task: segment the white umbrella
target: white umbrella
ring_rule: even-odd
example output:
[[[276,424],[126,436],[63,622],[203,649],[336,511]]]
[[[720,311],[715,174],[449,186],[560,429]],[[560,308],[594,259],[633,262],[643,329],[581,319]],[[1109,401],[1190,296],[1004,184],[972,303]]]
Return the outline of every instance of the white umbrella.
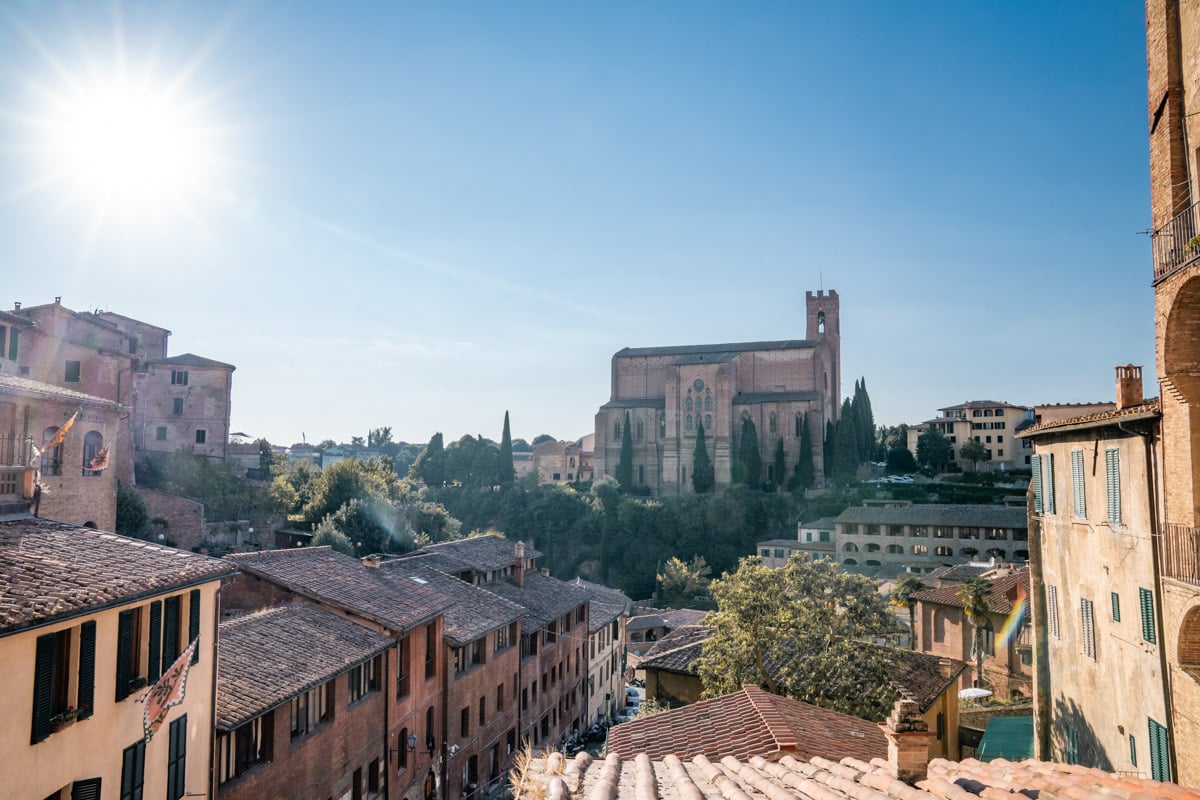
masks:
[[[993,692],[983,688],[975,687],[960,690],[958,694],[959,698],[964,700],[979,699],[992,696]]]

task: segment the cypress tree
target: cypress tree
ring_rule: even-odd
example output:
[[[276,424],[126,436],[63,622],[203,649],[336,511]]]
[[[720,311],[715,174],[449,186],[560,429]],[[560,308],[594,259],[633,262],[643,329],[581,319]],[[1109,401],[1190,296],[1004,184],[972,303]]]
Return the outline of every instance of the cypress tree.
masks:
[[[798,488],[803,489],[811,488],[814,482],[813,445],[808,415],[806,412],[802,421],[799,458],[796,469]]]
[[[626,411],[622,430],[621,447],[616,476],[618,482],[623,491],[630,491],[633,487],[633,447],[630,429],[630,414]]]
[[[822,445],[822,452],[823,473],[827,480],[833,474],[833,455],[836,426],[832,421],[827,421],[826,423]]]
[[[841,417],[838,422],[835,430],[833,454],[832,477],[842,482],[847,482],[853,479],[859,463],[857,452],[857,437],[850,400],[846,399],[843,404]]]
[[[742,423],[739,447],[739,462],[743,471],[743,481],[750,486],[757,487],[761,486],[762,461],[759,447],[756,426],[750,418],[746,416]]]
[[[432,436],[430,441],[414,462],[409,472],[410,476],[418,478],[431,488],[441,487],[445,483],[446,477],[446,456],[443,444],[443,436],[441,432],[437,432]]]
[[[512,445],[510,428],[509,411],[505,411],[502,435],[499,447],[498,460],[498,484],[502,487],[508,487],[513,484],[515,477],[515,470],[512,455]]]
[[[698,424],[696,441],[693,460],[692,483],[694,491],[698,494],[704,494],[712,491],[715,485],[714,466],[707,452],[704,428],[702,424]]]
[[[773,470],[774,476],[774,482],[777,488],[782,488],[785,482],[786,468],[786,459],[782,437],[777,440],[774,458]]]

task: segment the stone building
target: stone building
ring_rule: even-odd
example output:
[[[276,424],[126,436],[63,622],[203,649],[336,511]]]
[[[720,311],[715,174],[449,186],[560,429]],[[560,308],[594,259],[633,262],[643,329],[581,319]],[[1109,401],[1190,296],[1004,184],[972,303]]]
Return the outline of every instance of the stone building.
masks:
[[[583,721],[585,725],[601,721],[610,721],[619,711],[623,701],[625,652],[623,647],[625,624],[632,606],[632,600],[617,590],[577,578],[572,584],[588,591],[591,595],[588,613],[588,637],[587,708]]]
[[[0,709],[6,721],[0,736],[5,765],[3,796],[22,798],[83,798],[118,797],[121,787],[135,787],[146,797],[210,796],[210,747],[213,725],[218,595],[222,578],[231,572],[229,565],[213,559],[81,527],[23,516],[0,521],[0,563],[6,565],[0,578],[0,671],[7,685],[0,697]],[[188,665],[182,703],[170,708],[149,741],[143,726],[149,687],[176,683],[171,667]],[[181,658],[193,641],[197,644],[192,658]]]
[[[225,458],[229,438],[231,382],[235,366],[190,354],[142,362],[134,375],[135,392],[132,425],[135,451],[139,456],[152,453],[167,454],[183,448],[209,458]]]
[[[783,567],[791,556],[796,553],[801,553],[810,559],[836,559],[836,520],[832,517],[824,517],[813,521],[797,523],[797,539],[774,539],[761,541],[756,544],[757,551],[765,566],[774,568]]]
[[[818,483],[823,482],[822,447],[826,423],[837,421],[840,401],[840,351],[839,298],[835,290],[806,293],[806,339],[798,340],[622,349],[612,357],[611,399],[601,407],[595,418],[595,477],[616,476],[622,444],[622,428],[628,415],[632,448],[634,484],[659,495],[689,494],[697,431],[702,424],[718,490],[729,485],[743,418],[754,422],[764,463],[763,480],[774,480],[769,463],[779,441],[783,441],[789,472],[799,459],[801,426],[806,413],[813,445],[814,468]]]
[[[938,417],[908,427],[907,447],[916,459],[919,437],[931,429],[945,435],[951,445],[954,464],[960,469],[974,469],[984,471],[1002,471],[1027,468],[1029,461],[1029,453],[1023,442],[1015,437],[1016,431],[1033,420],[1034,409],[999,401],[984,400],[966,402],[938,409]],[[974,464],[961,456],[961,445],[971,440],[979,443],[987,454],[987,459]]]

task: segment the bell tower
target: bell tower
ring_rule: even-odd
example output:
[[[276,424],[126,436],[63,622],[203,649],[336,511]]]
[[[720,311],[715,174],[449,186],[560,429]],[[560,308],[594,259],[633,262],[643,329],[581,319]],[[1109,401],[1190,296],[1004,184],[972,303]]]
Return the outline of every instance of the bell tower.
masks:
[[[840,313],[839,298],[836,290],[806,291],[806,308],[807,312],[806,339],[818,345],[814,389],[821,393],[823,400],[823,422],[836,421],[840,407]]]

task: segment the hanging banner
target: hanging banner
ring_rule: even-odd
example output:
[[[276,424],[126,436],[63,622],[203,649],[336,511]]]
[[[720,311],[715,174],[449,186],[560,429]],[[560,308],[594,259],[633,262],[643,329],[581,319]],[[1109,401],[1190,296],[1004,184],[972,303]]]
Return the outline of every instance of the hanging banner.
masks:
[[[77,410],[64,424],[51,439],[43,444],[41,451],[45,452],[61,445],[65,439],[67,434],[73,426],[80,415],[81,410]]]
[[[149,691],[146,697],[143,722],[145,743],[149,743],[165,719],[170,708],[181,703],[185,696],[187,676],[190,668],[192,656],[198,645],[199,637],[196,637]]]

